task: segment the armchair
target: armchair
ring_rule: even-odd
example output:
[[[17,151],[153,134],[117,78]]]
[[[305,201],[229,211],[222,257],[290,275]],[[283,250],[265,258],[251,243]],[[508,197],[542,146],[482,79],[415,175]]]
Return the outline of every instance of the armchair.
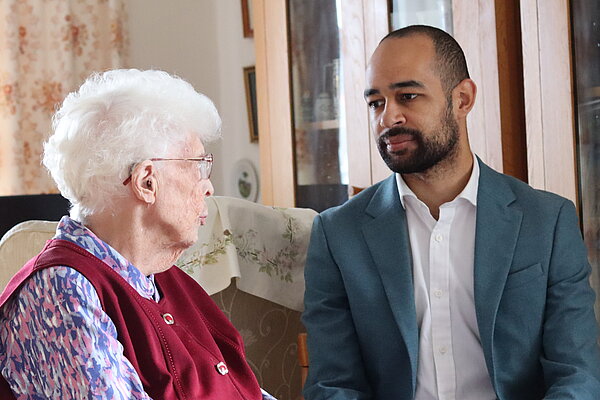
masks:
[[[247,358],[262,387],[281,400],[296,400],[301,398],[301,369],[297,361],[298,346],[297,341],[298,333],[305,331],[300,321],[304,288],[303,269],[312,221],[317,212],[307,209],[287,209],[268,207],[242,200],[224,197],[212,197],[208,199],[209,217],[205,226],[200,228],[198,242],[184,253],[177,263],[180,268],[197,280],[234,324],[244,339]],[[0,241],[0,291],[26,261],[37,254],[47,240],[53,237],[57,221],[33,221],[21,222],[8,231]],[[51,218],[57,220],[60,216]]]

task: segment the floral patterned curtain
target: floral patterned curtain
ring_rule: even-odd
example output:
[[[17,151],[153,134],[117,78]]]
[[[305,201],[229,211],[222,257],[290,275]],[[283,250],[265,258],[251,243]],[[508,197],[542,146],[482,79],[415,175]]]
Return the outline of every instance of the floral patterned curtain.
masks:
[[[123,0],[0,0],[0,195],[32,194],[56,192],[55,186],[41,164],[42,144],[50,132],[51,115],[67,93],[77,88],[91,72],[122,66],[125,52],[125,14]]]

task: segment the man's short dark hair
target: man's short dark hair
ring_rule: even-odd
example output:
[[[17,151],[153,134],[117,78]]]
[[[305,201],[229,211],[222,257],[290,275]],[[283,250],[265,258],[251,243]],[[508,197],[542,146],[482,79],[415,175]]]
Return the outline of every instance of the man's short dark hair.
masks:
[[[401,38],[413,35],[423,35],[431,39],[434,45],[436,56],[436,68],[446,94],[449,94],[463,79],[470,78],[464,53],[457,41],[448,33],[440,29],[431,26],[421,25],[412,25],[394,31],[385,36],[380,43],[390,38]]]

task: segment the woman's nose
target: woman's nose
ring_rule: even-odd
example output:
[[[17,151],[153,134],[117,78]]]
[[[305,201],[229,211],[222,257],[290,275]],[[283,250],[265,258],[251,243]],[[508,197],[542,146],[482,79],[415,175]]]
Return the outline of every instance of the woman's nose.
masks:
[[[202,182],[203,186],[204,184],[203,191],[203,195],[206,197],[213,195],[214,191],[214,188],[210,179],[207,179]]]

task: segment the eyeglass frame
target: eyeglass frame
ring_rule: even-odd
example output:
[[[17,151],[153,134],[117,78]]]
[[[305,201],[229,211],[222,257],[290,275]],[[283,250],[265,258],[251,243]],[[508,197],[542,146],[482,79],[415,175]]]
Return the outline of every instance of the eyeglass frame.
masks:
[[[200,174],[202,180],[206,179],[210,179],[214,157],[212,153],[209,153],[198,157],[186,158],[150,158],[149,160],[154,162],[157,161],[188,161],[199,162],[199,168]],[[132,178],[132,173],[121,183],[125,186],[130,182]],[[207,165],[207,172],[203,173],[203,169],[200,166],[202,165]]]

